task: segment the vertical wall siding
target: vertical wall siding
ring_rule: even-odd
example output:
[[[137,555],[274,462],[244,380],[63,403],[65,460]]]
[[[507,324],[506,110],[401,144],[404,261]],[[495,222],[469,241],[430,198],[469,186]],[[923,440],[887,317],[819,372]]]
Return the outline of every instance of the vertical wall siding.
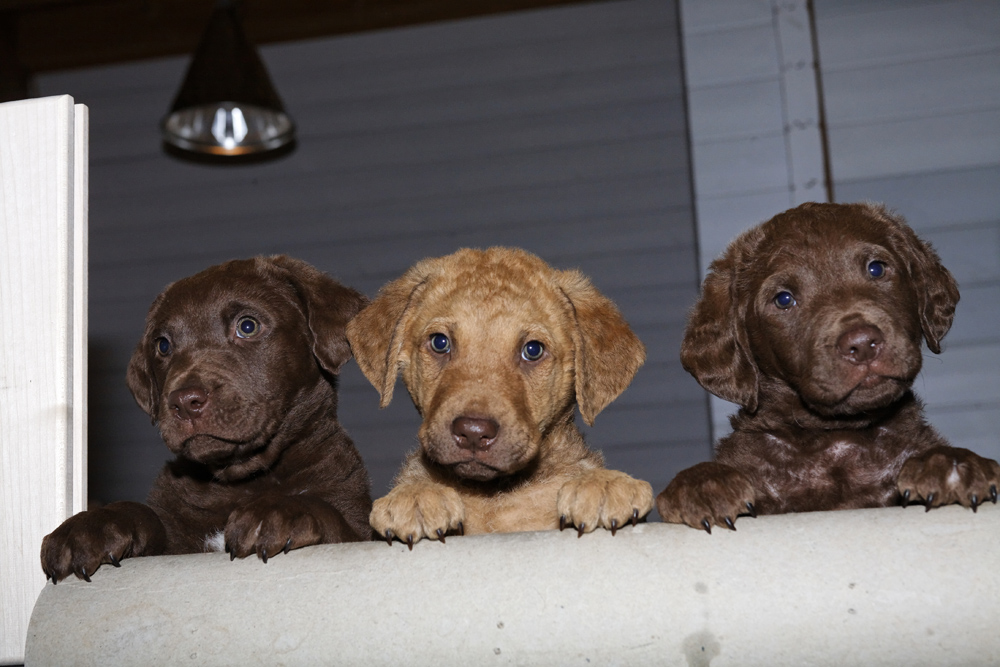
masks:
[[[44,94],[69,93],[91,108],[91,490],[100,500],[142,499],[168,453],[124,386],[125,367],[151,300],[168,282],[230,258],[281,252],[301,257],[371,296],[418,259],[468,246],[515,245],[532,250],[560,268],[579,268],[616,301],[648,348],[649,358],[630,389],[585,431],[590,444],[603,450],[609,463],[663,487],[676,471],[708,456],[708,416],[699,388],[680,368],[677,356],[684,315],[697,293],[697,271],[676,6],[664,0],[624,0],[270,47],[261,50],[286,106],[299,123],[299,148],[289,157],[273,164],[215,169],[178,162],[161,154],[157,126],[183,76],[186,58],[48,75],[39,82]],[[418,417],[402,387],[388,409],[379,412],[377,393],[351,363],[340,378],[341,418],[368,463],[377,495],[385,492],[405,452],[414,446]]]
[[[915,387],[925,401],[931,421],[956,444],[1000,459],[1000,260],[1000,3],[975,0],[844,3],[832,0],[815,0],[818,39],[829,130],[829,144],[835,195],[838,201],[881,200],[905,216],[915,229],[934,246],[959,282],[962,295],[952,330],[944,340],[942,355],[925,352],[924,369]]]
[[[740,232],[804,201],[827,201],[813,41],[810,29],[808,2],[804,0],[721,0],[709,3],[698,0],[681,0],[681,9],[696,202],[700,270],[704,275],[709,265]],[[712,432],[716,439],[730,431],[728,419],[738,406],[711,396]]]

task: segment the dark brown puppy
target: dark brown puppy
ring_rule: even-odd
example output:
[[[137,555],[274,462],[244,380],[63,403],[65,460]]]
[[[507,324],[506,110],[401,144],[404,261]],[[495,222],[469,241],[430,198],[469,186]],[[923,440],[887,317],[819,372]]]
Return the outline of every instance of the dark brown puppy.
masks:
[[[662,519],[710,530],[712,524],[732,527],[737,515],[887,506],[919,500],[929,507],[952,503],[974,508],[989,497],[996,503],[1000,469],[996,462],[950,445],[924,419],[922,406],[909,389],[922,366],[921,340],[936,354],[953,318],[959,295],[956,283],[930,246],[920,240],[901,218],[874,204],[803,204],[739,236],[711,266],[701,296],[692,313],[681,349],[682,364],[709,392],[743,407],[732,419],[734,433],[718,442],[715,461],[683,470],[656,499]]]
[[[262,559],[309,544],[369,540],[370,482],[359,453],[337,421],[335,376],[351,355],[345,335],[345,324],[366,304],[366,298],[299,260],[279,256],[230,261],[171,284],[151,305],[144,334],[129,363],[126,382],[140,407],[149,414],[176,459],[167,464],[155,481],[146,504],[120,501],[70,518],[44,539],[41,551],[42,569],[55,582],[72,574],[86,580],[103,562],[115,565],[124,557],[226,550],[233,558],[256,554]]]

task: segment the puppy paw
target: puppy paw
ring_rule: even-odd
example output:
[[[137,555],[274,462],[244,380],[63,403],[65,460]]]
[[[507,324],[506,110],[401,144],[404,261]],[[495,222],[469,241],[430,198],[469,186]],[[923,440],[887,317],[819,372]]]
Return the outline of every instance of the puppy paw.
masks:
[[[377,534],[383,537],[391,544],[394,537],[405,542],[411,550],[414,543],[424,538],[444,540],[449,533],[463,534],[464,530],[464,506],[458,493],[453,488],[431,483],[418,482],[402,484],[392,489],[388,495],[375,501],[370,517],[371,526]]]
[[[165,549],[166,537],[162,522],[148,506],[132,502],[117,502],[98,509],[82,512],[68,519],[43,539],[40,556],[43,572],[54,584],[72,574],[86,581],[105,563],[120,567],[120,561],[126,558],[160,554]]]
[[[928,511],[933,507],[957,503],[974,510],[988,499],[996,504],[1000,485],[1000,464],[993,460],[984,458],[966,449],[940,446],[909,458],[902,468],[896,483],[904,506],[911,502],[922,502]]]
[[[746,476],[732,467],[712,462],[705,462],[681,471],[657,497],[656,501],[659,514],[664,522],[685,524],[711,533],[711,525],[725,526],[734,531],[737,517],[744,514],[755,516],[755,492],[752,484]]]
[[[579,537],[600,527],[611,530],[613,535],[621,527],[630,522],[634,524],[651,511],[653,504],[652,488],[649,483],[634,478],[622,472],[604,469],[590,471],[563,484],[557,495],[557,509],[560,519],[560,530],[569,525],[576,526]]]
[[[265,563],[276,554],[311,545],[355,541],[359,539],[349,527],[339,512],[323,500],[306,496],[268,496],[253,500],[231,512],[224,530],[225,548],[231,559],[242,558],[254,554]]]

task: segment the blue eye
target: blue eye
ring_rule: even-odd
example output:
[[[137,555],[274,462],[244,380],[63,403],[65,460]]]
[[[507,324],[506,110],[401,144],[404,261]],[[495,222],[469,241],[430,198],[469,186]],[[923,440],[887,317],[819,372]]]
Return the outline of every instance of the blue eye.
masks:
[[[171,351],[171,345],[168,339],[164,337],[159,337],[155,342],[157,351],[162,355],[165,356],[169,355]]]
[[[774,298],[773,303],[780,309],[787,309],[797,304],[793,295],[787,291],[780,291]]]
[[[537,361],[544,355],[544,345],[535,339],[524,344],[521,353],[522,358],[527,361]]]
[[[259,321],[252,317],[248,316],[242,316],[237,322],[236,335],[241,338],[250,338],[260,333],[261,327]]]
[[[870,276],[875,279],[883,277],[886,272],[886,263],[879,261],[873,261],[868,264],[867,269]]]
[[[445,354],[451,351],[451,343],[449,338],[445,334],[439,333],[435,333],[430,336],[430,346],[433,351],[439,354]]]

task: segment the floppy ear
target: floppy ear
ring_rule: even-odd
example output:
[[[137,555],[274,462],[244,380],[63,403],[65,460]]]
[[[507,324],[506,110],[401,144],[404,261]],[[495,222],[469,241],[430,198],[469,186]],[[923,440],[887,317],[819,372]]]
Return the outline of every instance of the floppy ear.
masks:
[[[582,417],[588,425],[592,425],[597,415],[626,389],[645,360],[645,347],[630,328],[613,302],[598,292],[584,275],[577,271],[561,271],[558,275],[559,286],[570,303],[574,325],[572,335],[575,348],[575,387],[577,403]]]
[[[142,338],[135,347],[127,368],[126,377],[126,383],[136,402],[142,410],[150,416],[152,423],[156,423],[156,408],[160,399],[160,390],[150,364],[151,347],[149,322],[151,317],[147,315],[146,325]],[[162,292],[154,301],[149,310],[150,315],[163,299]]]
[[[391,401],[396,378],[404,363],[402,352],[409,324],[412,319],[412,308],[424,286],[430,269],[430,259],[417,263],[401,277],[383,286],[376,298],[347,324],[347,338],[356,360],[363,373],[380,394],[380,407],[385,408]]]
[[[865,204],[871,213],[891,224],[900,235],[895,249],[903,255],[908,265],[920,311],[922,331],[929,349],[935,353],[941,353],[940,343],[951,327],[956,307],[960,297],[957,283],[952,275],[942,264],[939,256],[930,245],[919,238],[902,218],[889,212],[884,206],[869,203]]]
[[[681,364],[706,390],[719,397],[738,404],[753,414],[757,409],[759,385],[758,369],[751,355],[745,324],[746,304],[741,304],[736,292],[735,275],[736,257],[739,253],[738,244],[747,242],[745,234],[734,241],[723,256],[713,262],[703,284],[701,297],[691,311],[681,347]]]
[[[351,357],[351,350],[345,335],[346,324],[369,302],[367,298],[359,292],[343,285],[306,262],[286,256],[280,255],[266,258],[271,264],[282,269],[300,297],[304,306],[306,319],[312,336],[313,353],[323,369],[332,374],[338,374],[339,370]]]

